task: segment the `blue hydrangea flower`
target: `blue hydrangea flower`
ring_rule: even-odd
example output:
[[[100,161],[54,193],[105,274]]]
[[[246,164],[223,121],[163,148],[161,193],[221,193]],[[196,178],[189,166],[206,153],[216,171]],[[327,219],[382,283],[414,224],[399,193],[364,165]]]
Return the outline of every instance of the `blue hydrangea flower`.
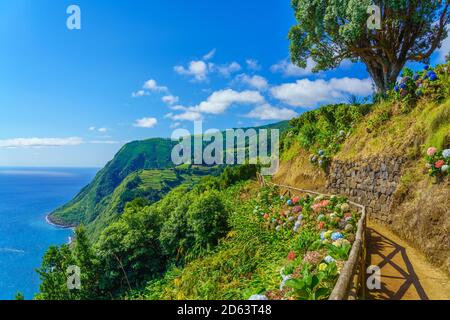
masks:
[[[426,75],[431,81],[432,79],[432,77],[436,77],[437,79],[437,76],[435,72],[431,70],[427,72]]]
[[[404,83],[400,84],[400,86],[401,89],[406,89],[407,87],[408,86]]]
[[[414,82],[415,81],[419,80],[420,77],[419,74],[415,74],[413,77]]]
[[[327,255],[324,259],[325,262],[329,264],[335,262],[335,259],[332,257],[328,255],[328,257]]]
[[[331,239],[334,241],[336,241],[336,240],[344,238],[344,236],[339,232],[335,232],[331,235]]]
[[[325,236],[325,231],[323,231],[320,233],[320,237],[322,241],[323,240],[325,239],[324,234]]]
[[[398,85],[396,85],[395,87],[394,85],[394,90],[395,92],[399,92],[400,89]]]
[[[303,218],[303,214],[300,214],[298,217],[297,221],[301,222]]]
[[[424,68],[424,70],[427,70],[431,67],[429,65],[425,65]]]
[[[444,150],[443,150],[442,154],[445,159],[449,158],[450,156],[450,149],[446,149]]]
[[[292,201],[293,200],[289,199],[286,204],[289,206],[293,205],[292,204]]]
[[[324,155],[324,151],[323,150],[319,150],[318,153],[321,157],[322,156]]]

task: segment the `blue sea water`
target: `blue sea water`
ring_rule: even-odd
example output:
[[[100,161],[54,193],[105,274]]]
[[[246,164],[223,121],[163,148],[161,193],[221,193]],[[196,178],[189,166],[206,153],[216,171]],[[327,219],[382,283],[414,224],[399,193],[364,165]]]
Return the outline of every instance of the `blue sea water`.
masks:
[[[34,294],[38,292],[40,281],[35,269],[39,267],[45,252],[50,245],[59,245],[68,242],[73,230],[55,227],[47,223],[45,217],[49,212],[72,199],[80,189],[89,183],[96,173],[98,169],[60,168],[0,168],[0,300],[13,299],[18,290],[23,293],[26,299],[32,299]]]

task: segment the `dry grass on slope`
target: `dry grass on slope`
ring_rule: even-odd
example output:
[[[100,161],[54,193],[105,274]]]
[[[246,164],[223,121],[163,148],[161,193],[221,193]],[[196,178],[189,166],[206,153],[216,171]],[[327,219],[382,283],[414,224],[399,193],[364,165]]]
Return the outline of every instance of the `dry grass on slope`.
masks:
[[[272,180],[274,183],[283,184],[305,189],[316,190],[323,192],[325,192],[326,178],[325,174],[322,169],[316,166],[312,165],[309,159],[310,153],[302,149],[298,144],[294,144],[282,157],[279,170]]]

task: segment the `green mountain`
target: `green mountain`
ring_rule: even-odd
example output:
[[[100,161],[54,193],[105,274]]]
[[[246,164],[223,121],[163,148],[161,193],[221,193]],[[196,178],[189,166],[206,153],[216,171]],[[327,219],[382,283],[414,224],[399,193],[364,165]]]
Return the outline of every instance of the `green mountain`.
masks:
[[[141,141],[136,141],[126,144],[104,168],[99,172],[91,183],[80,191],[80,193],[71,201],[49,215],[49,219],[53,222],[61,225],[74,226],[81,224],[88,224],[93,221],[104,208],[108,206],[108,201],[107,199],[129,174],[142,169],[165,169],[174,167],[170,158],[172,148],[177,143],[167,139],[160,139],[160,138]]]
[[[65,205],[57,209],[49,215],[49,220],[54,223],[72,227],[81,224],[88,225],[88,230],[92,230],[104,227],[119,214],[123,212],[124,204],[137,198],[143,198],[153,202],[158,200],[175,186],[186,183],[193,184],[205,175],[215,175],[221,172],[221,168],[213,167],[199,167],[185,166],[175,167],[171,160],[171,154],[173,147],[179,142],[168,139],[156,138],[142,141],[136,141],[126,144],[104,168],[100,170],[92,182],[84,188],[80,192],[75,198]],[[256,129],[278,129],[282,132],[289,128],[288,120],[277,123],[255,128]],[[95,220],[95,226],[89,226]]]
[[[117,218],[119,214],[123,213],[127,203],[137,199],[144,199],[151,203],[157,202],[161,199],[172,189],[180,185],[186,185],[190,186],[196,183],[204,177],[208,175],[212,175],[216,176],[222,172],[222,167],[217,166],[211,167],[185,165],[174,168],[164,169],[144,169],[133,172],[126,177],[112,193],[104,197],[96,207],[98,214],[94,221],[88,223],[87,232],[95,237],[100,234],[102,230]]]

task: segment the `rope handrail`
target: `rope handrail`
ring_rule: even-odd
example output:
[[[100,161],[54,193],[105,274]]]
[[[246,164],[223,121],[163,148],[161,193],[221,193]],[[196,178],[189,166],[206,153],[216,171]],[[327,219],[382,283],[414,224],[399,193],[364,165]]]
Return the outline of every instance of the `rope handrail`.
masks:
[[[350,298],[354,298],[359,297],[363,299],[365,298],[365,276],[366,246],[366,207],[363,205],[349,200],[349,204],[353,205],[361,210],[361,217],[358,223],[356,236],[350,252],[349,257],[341,271],[335,286],[328,300],[346,300]],[[264,185],[269,185],[309,194],[322,195],[330,198],[332,195],[310,190],[302,189],[286,185],[272,183],[265,181],[263,177],[258,176],[258,180]],[[354,297],[350,294],[353,292]]]

